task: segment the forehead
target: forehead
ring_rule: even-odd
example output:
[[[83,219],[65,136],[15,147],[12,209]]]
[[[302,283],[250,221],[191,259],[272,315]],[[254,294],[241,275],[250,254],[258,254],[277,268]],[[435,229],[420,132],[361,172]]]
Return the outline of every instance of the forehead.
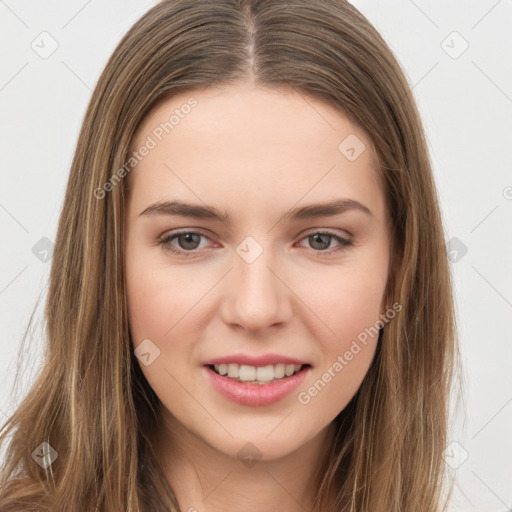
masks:
[[[131,151],[137,151],[146,146],[153,146],[130,172],[130,194],[139,207],[145,202],[180,196],[185,199],[204,200],[209,203],[236,202],[248,209],[259,200],[270,206],[284,203],[291,207],[304,196],[312,202],[345,196],[383,206],[381,176],[377,166],[377,159],[368,136],[339,110],[325,103],[290,89],[274,89],[245,85],[234,85],[215,89],[204,89],[181,93],[159,102],[143,120],[132,142]]]

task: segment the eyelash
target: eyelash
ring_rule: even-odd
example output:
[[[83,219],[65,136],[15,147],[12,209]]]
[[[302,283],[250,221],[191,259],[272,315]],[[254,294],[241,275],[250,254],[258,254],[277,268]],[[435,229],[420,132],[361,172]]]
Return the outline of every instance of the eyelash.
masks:
[[[189,234],[196,234],[204,237],[209,238],[207,235],[199,231],[182,231],[169,235],[165,235],[159,240],[159,244],[163,247],[164,250],[180,256],[190,257],[198,254],[197,253],[198,249],[187,251],[179,250],[170,245],[170,242],[174,239],[182,235]],[[327,250],[319,250],[311,249],[321,255],[330,255],[336,252],[340,251],[353,245],[353,241],[329,232],[317,231],[306,235],[300,240],[303,240],[317,234],[331,237],[340,243],[341,247],[339,248]]]

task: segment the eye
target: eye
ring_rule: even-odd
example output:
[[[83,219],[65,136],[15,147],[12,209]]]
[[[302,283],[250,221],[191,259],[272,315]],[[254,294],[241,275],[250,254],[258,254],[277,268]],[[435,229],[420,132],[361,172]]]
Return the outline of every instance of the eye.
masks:
[[[322,254],[331,254],[353,245],[353,242],[349,239],[333,233],[327,232],[315,232],[306,236],[303,240],[308,240],[312,249]],[[338,242],[339,246],[334,249],[330,247],[333,240]]]
[[[186,256],[190,256],[194,255],[196,250],[200,248],[199,246],[201,238],[209,239],[203,233],[192,231],[184,231],[164,236],[159,242],[162,245],[163,249],[172,253]],[[179,247],[170,244],[175,239],[177,240]]]

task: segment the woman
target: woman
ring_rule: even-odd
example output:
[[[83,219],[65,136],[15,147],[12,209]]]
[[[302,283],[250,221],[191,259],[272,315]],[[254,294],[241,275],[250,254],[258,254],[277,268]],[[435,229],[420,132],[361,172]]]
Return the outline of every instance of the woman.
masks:
[[[2,440],[12,435],[1,478],[0,510],[190,511],[253,510],[370,511],[437,511],[445,509],[443,452],[446,443],[449,393],[457,351],[450,275],[438,202],[421,122],[407,82],[389,48],[368,21],[352,6],[342,0],[281,2],[246,0],[164,0],[145,14],[126,34],[107,64],[88,107],[72,165],[55,246],[46,311],[48,346],[43,370],[27,396],[4,427]]]

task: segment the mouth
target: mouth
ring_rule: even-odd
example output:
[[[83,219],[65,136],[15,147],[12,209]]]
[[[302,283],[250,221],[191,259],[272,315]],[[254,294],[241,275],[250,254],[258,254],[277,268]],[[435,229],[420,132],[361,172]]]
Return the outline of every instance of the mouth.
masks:
[[[284,381],[311,367],[310,363],[298,365],[292,364],[280,364],[261,366],[241,365],[234,363],[229,364],[210,364],[204,365],[214,373],[231,381],[253,385],[267,385],[279,383]]]
[[[241,365],[234,363],[228,364],[205,364],[203,368],[206,379],[216,391],[229,400],[245,406],[269,406],[277,403],[289,396],[304,382],[312,368],[310,364],[280,364],[261,366]]]

